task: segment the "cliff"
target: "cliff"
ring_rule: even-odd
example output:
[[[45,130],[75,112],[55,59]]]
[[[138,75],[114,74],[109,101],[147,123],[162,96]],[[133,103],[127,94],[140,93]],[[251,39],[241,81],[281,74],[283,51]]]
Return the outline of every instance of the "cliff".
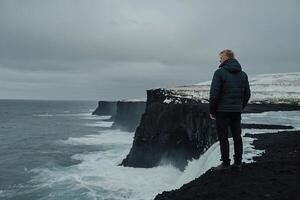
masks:
[[[139,123],[142,115],[145,111],[146,103],[145,101],[137,100],[122,100],[117,102],[116,109],[116,113],[112,127],[113,128],[117,128],[124,131],[127,131],[131,132],[135,131],[135,130]]]
[[[298,104],[278,103],[262,103],[256,104],[258,103],[252,103],[250,102],[245,108],[243,111],[243,113],[259,113],[269,111],[291,111],[300,110],[300,106]]]
[[[171,163],[182,171],[187,163],[187,161],[198,157],[217,140],[214,122],[208,118],[208,105],[192,99],[179,98],[170,103],[166,103],[165,100],[173,95],[168,90],[160,89],[155,89],[151,90],[147,90],[147,101],[145,113],[143,114],[139,125],[136,130],[134,137],[133,145],[129,153],[120,165],[135,167],[153,167],[165,163]]]
[[[91,113],[94,115],[109,115],[114,116],[116,114],[117,108],[117,102],[115,101],[98,101],[98,107],[95,109],[96,110]]]
[[[152,167],[166,163],[171,163],[176,167],[183,171],[189,159],[198,159],[202,153],[214,143],[217,139],[215,127],[215,121],[210,120],[208,114],[208,102],[210,82],[205,82],[191,85],[179,86],[171,88],[162,88],[147,90],[147,98],[146,109],[135,132],[133,144],[129,154],[122,161],[119,165],[134,167]],[[249,103],[246,107],[243,112],[249,113],[253,113],[269,111],[300,110],[299,102],[300,90],[300,73],[290,73],[286,74],[271,74],[250,76],[251,97]],[[251,125],[247,124],[243,127],[257,127],[265,128],[267,125]]]

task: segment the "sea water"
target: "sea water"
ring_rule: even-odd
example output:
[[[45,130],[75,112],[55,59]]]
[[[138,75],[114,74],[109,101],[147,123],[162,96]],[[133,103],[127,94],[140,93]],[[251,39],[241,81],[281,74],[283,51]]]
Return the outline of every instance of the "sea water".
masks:
[[[190,161],[183,173],[169,164],[152,168],[138,168],[117,166],[128,154],[132,145],[134,132],[126,132],[110,128],[113,122],[107,120],[111,116],[94,116],[90,114],[95,108],[98,102],[76,101],[48,101],[26,100],[0,100],[0,199],[29,200],[41,199],[46,200],[58,199],[69,200],[79,199],[120,200],[127,199],[136,200],[153,199],[157,193],[167,190],[175,189],[198,177],[211,167],[218,164],[220,156],[218,142],[212,145],[200,159]],[[273,122],[297,126],[300,121],[300,112],[268,112],[260,114],[243,114],[243,121],[250,122],[268,123]],[[244,137],[244,162],[252,162],[252,156],[262,153],[253,149],[251,143],[253,139]],[[249,129],[242,132],[256,133],[259,131]],[[232,156],[232,141],[230,141]]]

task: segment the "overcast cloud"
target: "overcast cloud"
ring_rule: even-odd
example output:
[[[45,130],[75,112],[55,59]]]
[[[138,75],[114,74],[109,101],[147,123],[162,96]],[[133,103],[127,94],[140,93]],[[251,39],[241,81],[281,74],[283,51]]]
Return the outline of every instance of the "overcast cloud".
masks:
[[[296,0],[253,0],[249,1],[239,0],[167,0],[47,0],[28,0],[24,1],[10,0],[0,0],[0,98],[43,99],[62,99],[117,100],[127,98],[146,97],[146,89],[196,83],[210,79],[219,62],[218,52],[226,47],[234,50],[243,68],[248,74],[286,72],[300,71],[298,63],[300,48],[300,1]]]

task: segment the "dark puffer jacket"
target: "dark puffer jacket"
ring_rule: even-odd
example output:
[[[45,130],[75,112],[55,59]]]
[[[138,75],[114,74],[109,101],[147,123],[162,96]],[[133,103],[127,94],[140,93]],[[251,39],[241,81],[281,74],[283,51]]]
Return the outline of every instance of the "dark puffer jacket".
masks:
[[[242,112],[243,108],[247,105],[250,97],[250,89],[247,74],[243,72],[240,64],[236,59],[232,58],[227,60],[220,65],[218,69],[214,73],[210,89],[210,93],[209,104],[210,113],[214,113],[218,111],[225,112]]]

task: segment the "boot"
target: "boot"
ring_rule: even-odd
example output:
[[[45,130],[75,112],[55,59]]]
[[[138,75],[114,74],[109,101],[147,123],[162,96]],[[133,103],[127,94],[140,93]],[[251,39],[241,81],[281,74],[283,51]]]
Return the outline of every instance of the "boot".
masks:
[[[217,171],[221,171],[226,170],[230,168],[230,163],[228,163],[222,162],[221,164],[216,167],[212,167],[212,170]]]
[[[236,163],[235,161],[235,163],[231,165],[231,169],[234,171],[236,171],[241,172],[242,170],[242,163]]]

